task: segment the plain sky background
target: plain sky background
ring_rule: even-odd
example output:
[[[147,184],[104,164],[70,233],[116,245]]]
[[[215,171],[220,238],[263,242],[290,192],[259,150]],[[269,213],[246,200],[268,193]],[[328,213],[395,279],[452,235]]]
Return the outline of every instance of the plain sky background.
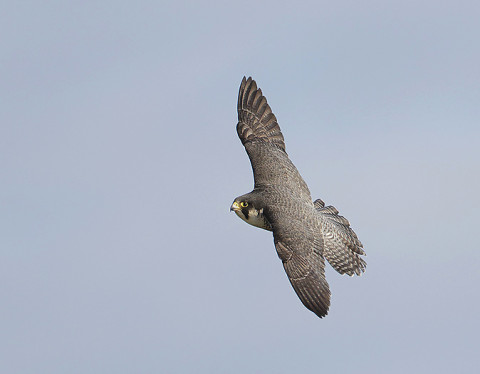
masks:
[[[232,2],[202,1],[8,1],[1,6],[0,29],[0,372],[13,374],[62,373],[474,373],[480,369],[479,233],[480,183],[480,8],[479,1],[339,1],[240,1]],[[231,201],[254,186],[249,161],[235,131],[237,90],[244,75],[252,75],[265,94],[285,135],[287,151],[308,184],[314,198],[320,197],[348,218],[366,248],[368,266],[365,276],[351,278],[326,270],[333,297],[329,316],[321,320],[304,308],[291,287],[275,252],[271,233],[251,227],[229,212]]]

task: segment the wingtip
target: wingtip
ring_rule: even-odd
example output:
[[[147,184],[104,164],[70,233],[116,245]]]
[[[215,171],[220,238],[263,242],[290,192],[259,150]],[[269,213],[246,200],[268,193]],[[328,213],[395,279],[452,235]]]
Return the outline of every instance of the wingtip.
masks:
[[[237,105],[238,117],[237,132],[244,146],[247,141],[255,139],[265,143],[269,143],[274,145],[281,150],[286,153],[285,148],[284,139],[279,126],[277,120],[261,90],[251,76],[247,78],[244,75],[239,91]]]
[[[314,311],[313,312],[318,318],[322,319],[328,316],[328,311],[324,312],[318,312],[318,313]]]
[[[250,76],[249,75],[247,79],[247,76],[243,76],[241,83],[241,86],[243,86],[247,84],[247,83],[250,84],[253,82],[255,82],[253,78]]]

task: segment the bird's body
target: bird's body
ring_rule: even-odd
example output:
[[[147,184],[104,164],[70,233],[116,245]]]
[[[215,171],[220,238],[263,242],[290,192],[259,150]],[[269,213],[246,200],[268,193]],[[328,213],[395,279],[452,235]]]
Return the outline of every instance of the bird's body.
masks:
[[[325,276],[325,257],[340,274],[359,275],[365,270],[366,262],[359,256],[365,254],[362,245],[344,217],[338,215],[338,211],[332,206],[325,207],[321,200],[312,201],[308,187],[287,155],[283,137],[275,117],[261,91],[253,80],[244,78],[239,91],[238,106],[239,121],[237,131],[251,161],[255,182],[253,191],[235,199],[231,209],[247,223],[273,232],[275,246],[279,257],[294,289],[305,306],[320,317],[327,315],[330,303],[330,291]]]

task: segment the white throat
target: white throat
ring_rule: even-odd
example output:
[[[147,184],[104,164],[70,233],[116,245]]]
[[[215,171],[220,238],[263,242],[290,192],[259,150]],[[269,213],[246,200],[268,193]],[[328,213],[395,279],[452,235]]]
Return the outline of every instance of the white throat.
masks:
[[[243,214],[242,210],[235,210],[235,213],[243,220],[247,223],[256,227],[258,227],[269,231],[273,230],[263,214],[263,208],[259,210],[253,209],[252,208],[249,212],[249,216],[247,217]]]

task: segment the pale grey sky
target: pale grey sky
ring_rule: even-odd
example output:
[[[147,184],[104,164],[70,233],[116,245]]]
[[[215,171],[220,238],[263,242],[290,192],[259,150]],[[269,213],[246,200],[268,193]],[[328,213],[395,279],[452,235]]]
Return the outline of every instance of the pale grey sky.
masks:
[[[0,21],[0,372],[5,373],[336,373],[472,373],[478,370],[479,294],[480,120],[480,5],[473,1],[311,1],[307,2],[259,1],[229,2],[19,1],[3,4]],[[253,188],[249,161],[235,131],[237,91],[243,75],[252,75],[266,95],[284,133],[287,151],[316,197],[337,207],[351,222],[367,251],[367,273],[359,278],[342,277],[329,268],[326,274],[333,294],[329,317],[321,320],[303,307],[288,282],[274,248],[271,234],[246,225],[228,210],[233,199]]]

